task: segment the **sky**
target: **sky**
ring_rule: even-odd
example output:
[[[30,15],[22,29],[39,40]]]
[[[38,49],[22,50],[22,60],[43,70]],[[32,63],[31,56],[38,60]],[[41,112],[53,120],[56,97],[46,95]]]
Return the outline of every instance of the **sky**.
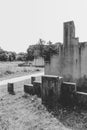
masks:
[[[41,38],[47,42],[47,41],[51,40],[53,43],[58,42],[63,42],[63,24],[64,22],[73,20],[75,24],[76,30],[76,37],[79,37],[79,41],[87,41],[87,0],[0,0],[0,47],[5,50],[19,52],[26,52],[27,49],[29,45],[35,44],[38,42],[39,38]]]

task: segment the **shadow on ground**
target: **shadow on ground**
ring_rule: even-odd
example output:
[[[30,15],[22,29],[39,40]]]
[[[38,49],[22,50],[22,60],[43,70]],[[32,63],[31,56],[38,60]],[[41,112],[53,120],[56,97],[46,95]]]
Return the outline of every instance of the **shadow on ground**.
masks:
[[[57,119],[66,127],[68,127],[74,130],[87,130],[87,108],[84,108],[80,106],[76,106],[72,107],[68,106],[64,106],[60,104],[57,104],[55,107],[51,105],[45,105],[47,109],[49,112],[50,113]]]

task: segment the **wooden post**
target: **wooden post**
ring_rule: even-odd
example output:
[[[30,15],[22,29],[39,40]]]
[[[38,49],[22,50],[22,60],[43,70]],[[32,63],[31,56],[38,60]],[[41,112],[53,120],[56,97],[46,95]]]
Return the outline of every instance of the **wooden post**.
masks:
[[[14,89],[14,84],[12,83],[8,83],[8,90],[9,94],[15,95],[13,94],[15,94]]]

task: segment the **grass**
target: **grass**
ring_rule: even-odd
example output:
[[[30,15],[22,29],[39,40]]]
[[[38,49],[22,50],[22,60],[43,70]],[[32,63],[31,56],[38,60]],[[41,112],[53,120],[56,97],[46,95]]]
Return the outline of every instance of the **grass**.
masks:
[[[43,71],[43,68],[37,67],[39,68],[35,67],[20,67],[17,65],[24,62],[0,62],[0,80],[6,79],[9,78],[17,77],[29,74],[39,71]]]

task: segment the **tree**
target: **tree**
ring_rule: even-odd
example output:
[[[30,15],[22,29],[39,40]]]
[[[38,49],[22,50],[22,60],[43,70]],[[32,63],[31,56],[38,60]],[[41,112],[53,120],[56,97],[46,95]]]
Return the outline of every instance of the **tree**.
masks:
[[[8,52],[9,57],[9,61],[13,61],[16,60],[16,53],[14,52]]]
[[[58,54],[59,50],[58,46],[56,45],[58,44],[53,44],[51,43],[53,42],[49,41],[48,40],[47,45],[44,46],[44,49],[43,56],[45,60],[46,61],[50,61],[51,56],[55,54]]]
[[[38,43],[39,55],[39,56],[43,57],[44,48],[45,44],[45,41],[41,39],[39,39]]]
[[[27,53],[22,52],[18,54],[17,53],[16,60],[21,61],[26,61],[27,59]]]
[[[27,59],[31,61],[34,59],[34,45],[33,45],[29,46],[29,48],[27,50]]]
[[[5,53],[1,53],[0,56],[0,61],[7,61],[8,59],[8,55],[4,52]]]
[[[39,57],[43,57],[45,60],[49,61],[51,56],[55,54],[58,54],[59,50],[58,49],[59,47],[57,43],[54,44],[50,41],[47,42],[47,44],[45,44],[45,41],[41,39],[40,38],[38,42],[37,43],[37,44],[29,46],[29,48],[27,50],[28,60],[33,60],[35,57],[35,59]]]
[[[44,45],[45,41],[41,39],[39,39],[39,41],[34,45],[30,45],[27,50],[28,58],[28,60],[33,60],[34,58],[43,57]]]

